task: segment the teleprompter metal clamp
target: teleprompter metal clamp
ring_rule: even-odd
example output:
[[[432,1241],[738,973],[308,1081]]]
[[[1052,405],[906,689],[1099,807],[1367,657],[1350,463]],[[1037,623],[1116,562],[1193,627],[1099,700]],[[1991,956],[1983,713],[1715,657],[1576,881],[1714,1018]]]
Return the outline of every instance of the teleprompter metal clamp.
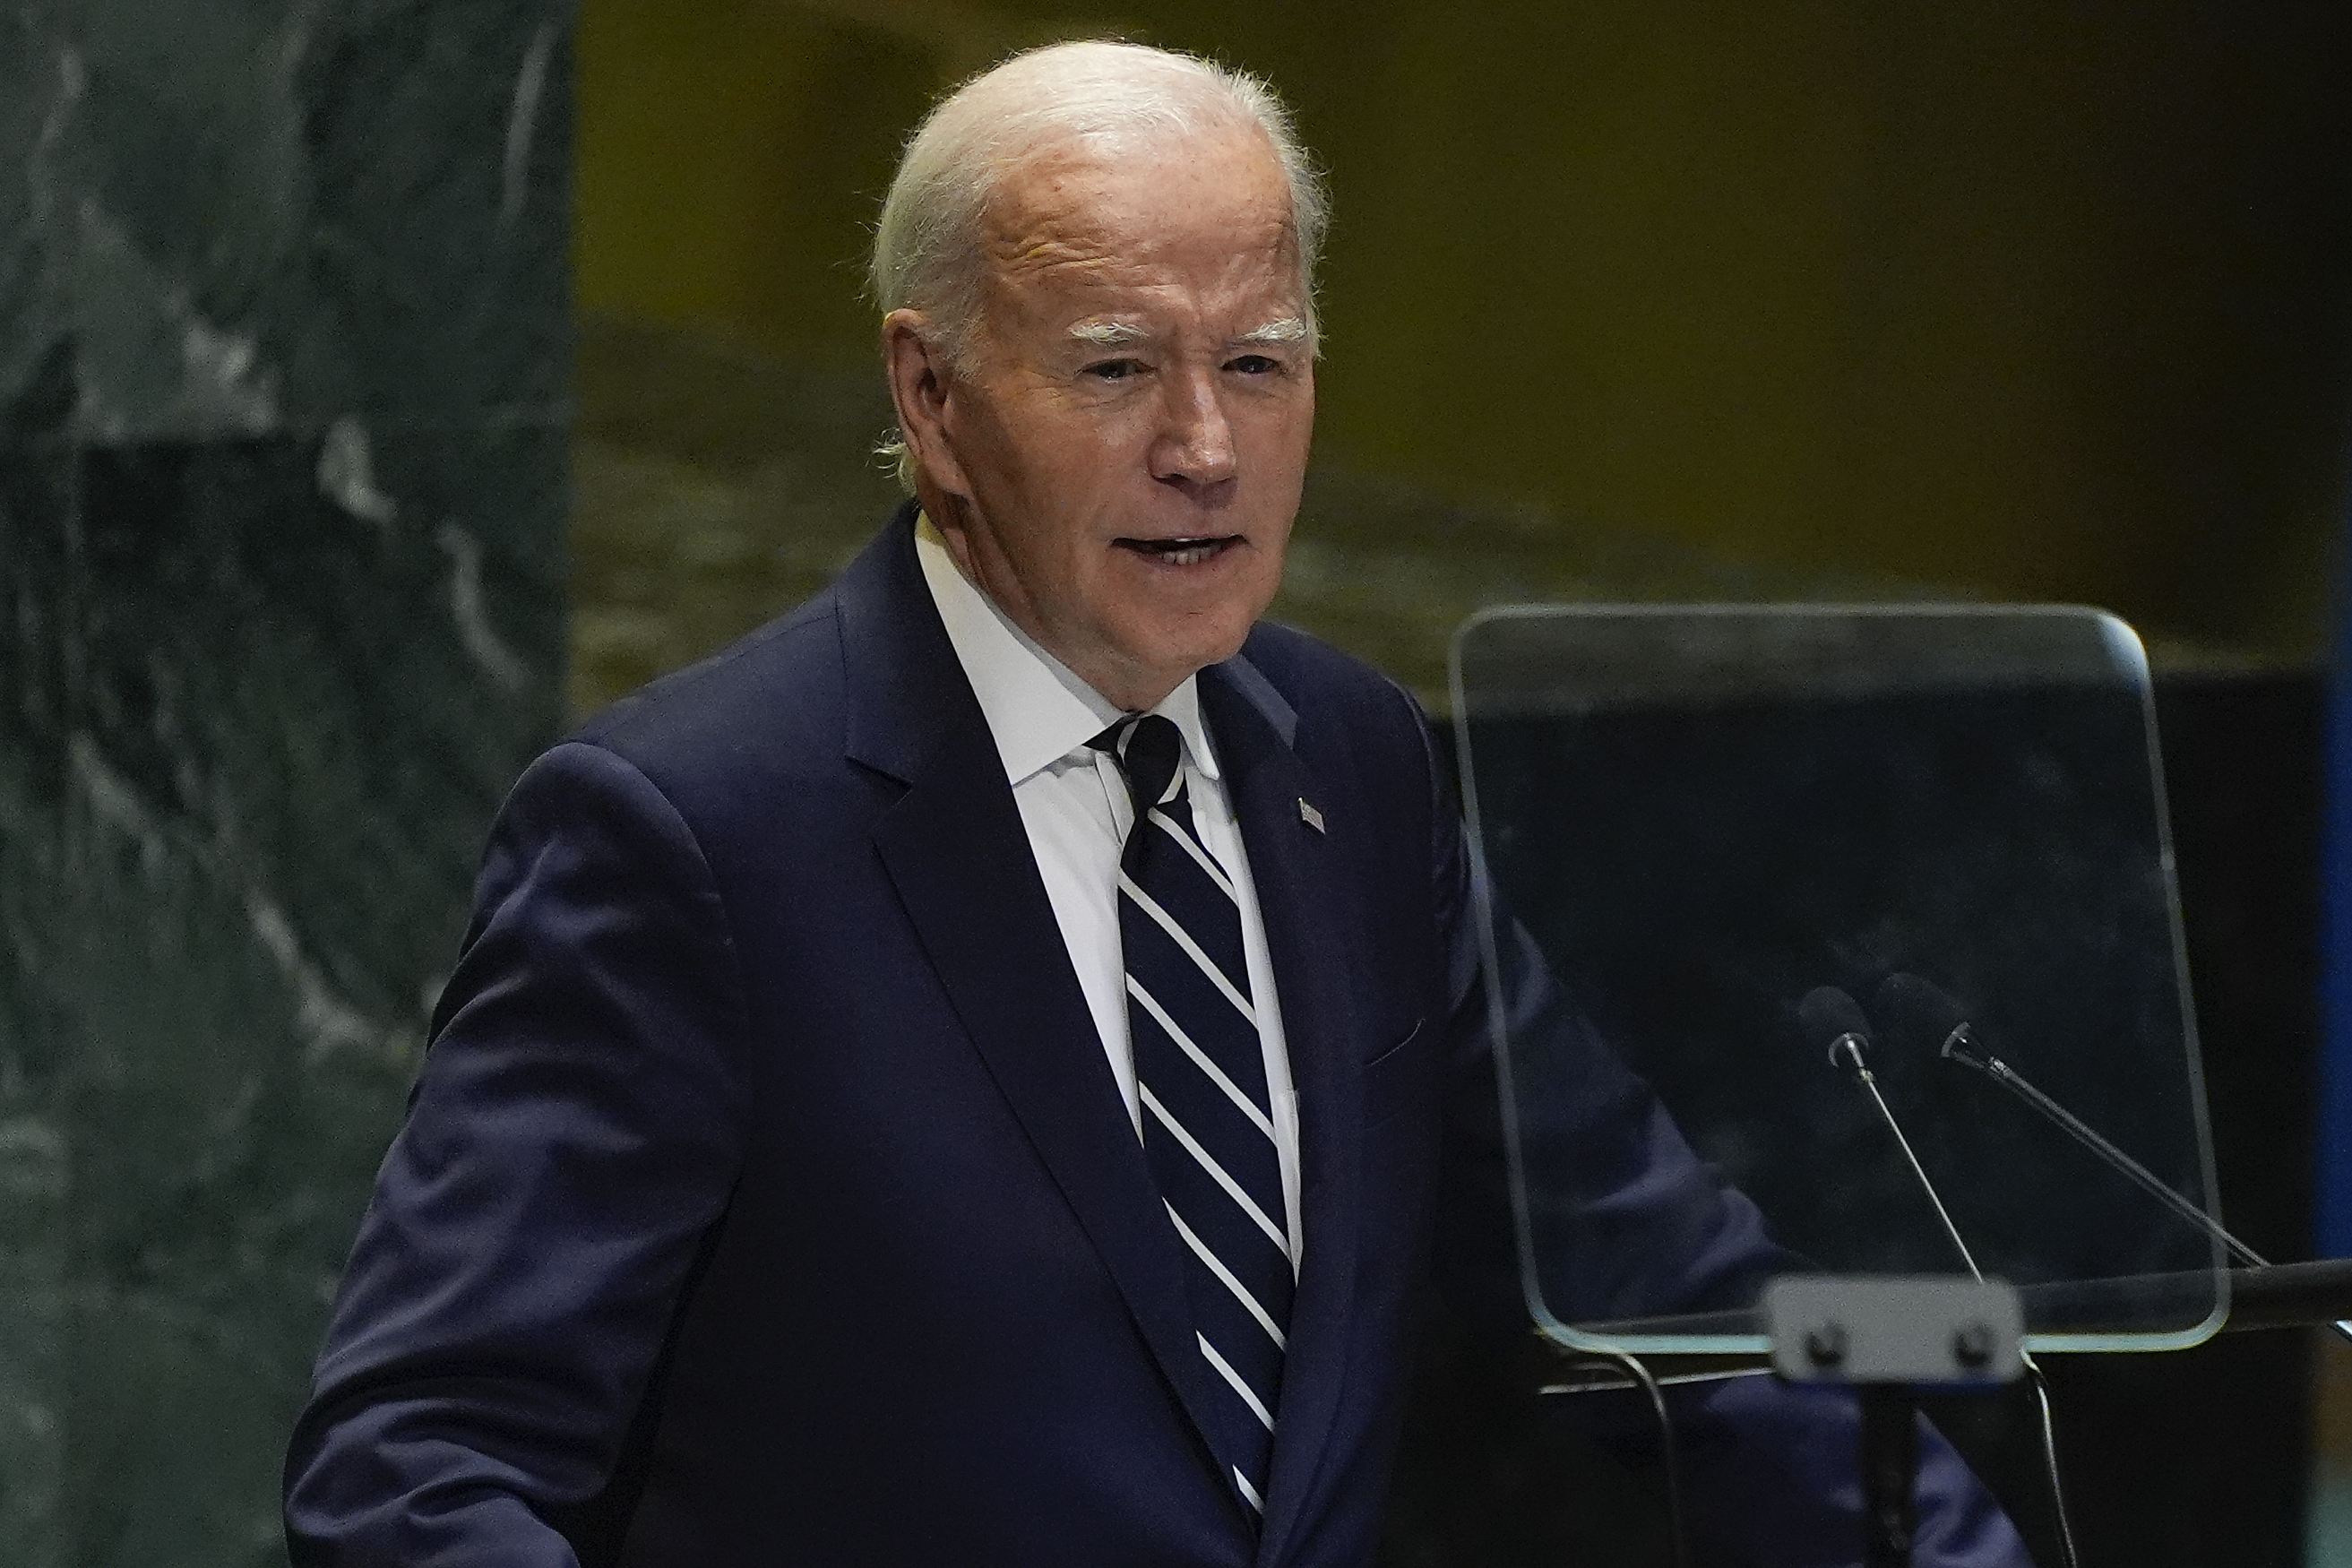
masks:
[[[1788,1381],[1906,1384],[1915,1387],[1988,1385],[2013,1381],[2021,1373],[2022,1309],[2015,1288],[2005,1281],[1940,1276],[1849,1277],[1784,1276],[1770,1281],[1761,1300],[1775,1371]]]
[[[1783,1276],[1769,1283],[1761,1301],[1775,1371],[1792,1383],[1848,1384],[1859,1389],[1862,1409],[1861,1450],[1867,1532],[1866,1568],[1908,1568],[1916,1523],[1916,1392],[1919,1388],[1982,1386],[2013,1381],[2023,1370],[2021,1304],[2015,1288],[2005,1281],[1937,1276],[1849,1277]]]

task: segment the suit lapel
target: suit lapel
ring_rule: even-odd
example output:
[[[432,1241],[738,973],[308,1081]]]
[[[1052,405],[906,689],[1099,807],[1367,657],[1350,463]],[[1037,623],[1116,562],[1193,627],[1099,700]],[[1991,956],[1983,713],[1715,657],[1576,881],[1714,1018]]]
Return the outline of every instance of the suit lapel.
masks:
[[[1328,836],[1300,807],[1319,813],[1321,793],[1290,745],[1296,715],[1245,659],[1202,671],[1202,696],[1248,856],[1274,967],[1301,1123],[1303,1257],[1283,1380],[1260,1563],[1279,1562],[1328,1443],[1349,1359],[1359,1225],[1360,1092],[1352,1017],[1354,892]]]
[[[877,850],[960,1021],[1099,1256],[1160,1368],[1197,1429],[1205,1430],[1209,1373],[1196,1349],[1178,1245],[1108,1064],[984,720],[938,617],[913,552],[909,508],[843,578],[839,587],[849,709],[848,755],[908,785],[874,830]]]

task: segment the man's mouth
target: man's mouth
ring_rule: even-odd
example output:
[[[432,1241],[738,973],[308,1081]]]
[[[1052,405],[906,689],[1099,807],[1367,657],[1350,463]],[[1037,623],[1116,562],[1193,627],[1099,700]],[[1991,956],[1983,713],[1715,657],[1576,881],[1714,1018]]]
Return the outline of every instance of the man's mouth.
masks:
[[[1170,565],[1189,566],[1203,563],[1241,542],[1241,535],[1201,536],[1169,539],[1144,539],[1122,538],[1115,541],[1117,545]]]

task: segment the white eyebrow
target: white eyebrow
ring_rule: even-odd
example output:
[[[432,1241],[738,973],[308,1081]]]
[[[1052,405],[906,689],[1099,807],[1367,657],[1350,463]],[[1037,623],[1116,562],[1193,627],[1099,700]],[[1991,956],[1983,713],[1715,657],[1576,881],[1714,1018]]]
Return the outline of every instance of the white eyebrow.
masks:
[[[1127,347],[1147,340],[1150,334],[1143,328],[1129,323],[1096,321],[1086,321],[1072,325],[1067,335],[1076,342],[1097,348],[1115,348]]]
[[[1068,328],[1069,339],[1097,349],[1126,348],[1150,341],[1151,334],[1147,329],[1131,323],[1109,321],[1082,321]],[[1304,320],[1295,316],[1274,320],[1236,336],[1228,346],[1238,347],[1274,346],[1305,342],[1311,334]]]
[[[1234,346],[1265,346],[1302,342],[1310,335],[1305,321],[1296,317],[1286,317],[1266,323],[1241,335],[1234,341]]]

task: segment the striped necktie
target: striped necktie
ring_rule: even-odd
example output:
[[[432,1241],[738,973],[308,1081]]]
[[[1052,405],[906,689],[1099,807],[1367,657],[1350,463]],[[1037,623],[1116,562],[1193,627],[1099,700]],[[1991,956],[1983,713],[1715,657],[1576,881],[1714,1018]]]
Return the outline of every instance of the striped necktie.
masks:
[[[1179,730],[1164,716],[1142,715],[1122,720],[1093,742],[1119,758],[1135,811],[1120,862],[1118,900],[1133,1058],[1146,1155],[1186,1255],[1189,1302],[1213,1400],[1212,1446],[1252,1513],[1262,1514],[1295,1275],[1268,1089],[1233,882],[1196,833],[1188,800]]]

